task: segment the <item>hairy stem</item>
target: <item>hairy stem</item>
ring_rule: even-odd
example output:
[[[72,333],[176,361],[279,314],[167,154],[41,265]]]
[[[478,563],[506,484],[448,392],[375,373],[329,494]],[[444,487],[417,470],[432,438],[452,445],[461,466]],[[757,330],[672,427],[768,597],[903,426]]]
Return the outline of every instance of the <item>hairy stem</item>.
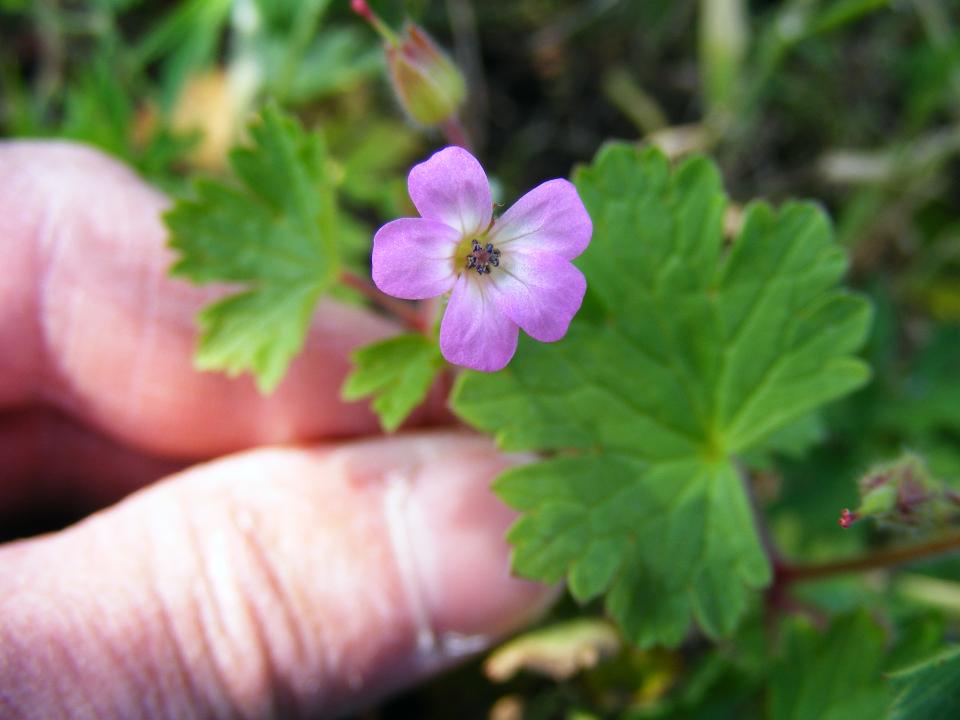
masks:
[[[904,547],[882,550],[875,553],[849,559],[819,564],[799,565],[781,564],[776,571],[777,577],[776,582],[783,584],[821,579],[839,575],[876,569],[890,568],[917,560],[930,558],[960,549],[960,533],[953,533],[922,543]]]
[[[345,271],[340,274],[340,281],[345,285],[358,291],[371,301],[389,313],[409,328],[419,333],[425,333],[428,329],[428,325],[420,313],[412,306],[391,297],[383,293],[365,279],[355,274]]]
[[[447,140],[450,144],[459,146],[471,152],[472,149],[470,140],[464,127],[460,121],[456,116],[452,116],[445,121],[440,125],[440,129]]]

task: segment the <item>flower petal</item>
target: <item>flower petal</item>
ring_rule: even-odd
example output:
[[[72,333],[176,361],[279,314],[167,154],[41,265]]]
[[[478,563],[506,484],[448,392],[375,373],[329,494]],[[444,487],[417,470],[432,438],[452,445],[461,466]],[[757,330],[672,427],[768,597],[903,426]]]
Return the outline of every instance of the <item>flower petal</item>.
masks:
[[[564,179],[555,179],[543,183],[524,195],[496,221],[488,238],[500,249],[549,252],[571,261],[583,252],[589,244],[592,233],[592,222],[573,184]]]
[[[516,350],[518,335],[517,325],[497,309],[488,294],[490,283],[484,278],[474,278],[465,273],[458,278],[441,323],[440,336],[440,347],[443,355],[450,363],[492,373],[506,366]]]
[[[464,237],[478,235],[487,229],[491,218],[492,206],[491,192],[487,178],[479,162],[463,148],[452,146],[440,150],[424,162],[412,167],[408,177],[408,188],[411,199],[422,217],[442,222],[459,230]]]
[[[458,231],[440,222],[418,218],[403,218],[387,223],[378,230],[373,240],[372,263],[372,278],[377,287],[383,292],[398,298],[414,300],[434,297],[444,293],[453,287],[456,278],[452,257],[460,238]]]
[[[573,317],[580,308],[586,289],[586,281],[584,275],[568,261],[550,252],[510,253],[505,252],[500,265],[489,277],[493,280],[490,294],[498,309],[517,324],[529,335],[542,342],[552,342],[564,337]]]

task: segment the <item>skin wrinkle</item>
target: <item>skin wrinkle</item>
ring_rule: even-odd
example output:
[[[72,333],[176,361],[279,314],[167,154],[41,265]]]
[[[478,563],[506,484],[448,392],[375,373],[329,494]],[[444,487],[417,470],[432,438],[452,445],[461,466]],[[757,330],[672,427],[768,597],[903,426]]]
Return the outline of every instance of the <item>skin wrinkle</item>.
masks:
[[[265,613],[253,599],[261,597],[263,589],[267,589],[267,594],[275,602],[269,603],[282,620],[281,624],[293,642],[293,664],[302,666],[307,655],[302,623],[298,622],[288,590],[280,579],[272,562],[259,539],[255,527],[245,527],[238,522],[235,527],[246,555],[253,559],[253,571],[266,582],[257,586],[258,592],[249,594],[250,613],[262,654],[266,664],[265,670],[270,690],[270,705],[269,716],[283,718],[298,717],[304,714],[306,710],[297,703],[297,694],[274,656],[274,642],[270,641],[271,634],[276,639],[276,631],[268,632],[268,627],[275,624],[266,621]]]
[[[398,625],[394,619],[399,611],[406,617],[411,630],[404,642],[417,646],[417,638],[424,632],[435,638],[434,629],[428,625],[424,629],[424,623],[429,621],[417,607],[427,607],[422,578],[418,570],[421,563],[415,557],[410,564],[398,560],[404,553],[395,546],[397,536],[390,531],[390,517],[387,510],[389,490],[385,482],[388,476],[402,476],[411,488],[422,478],[425,446],[420,442],[402,465],[391,465],[388,469],[378,465],[375,473],[370,473],[369,460],[350,448],[333,452],[328,460],[340,465],[342,475],[348,478],[351,484],[382,492],[381,534],[388,542],[389,575],[397,577],[395,583],[384,578],[384,585],[397,587],[396,592],[368,594],[365,598],[381,618],[380,622],[347,634],[375,632],[377,627],[390,628]],[[416,665],[420,674],[443,664],[445,656],[441,644],[434,643],[428,648],[420,648],[411,658]],[[368,680],[347,670],[345,675],[341,674],[346,688],[359,690]],[[380,694],[391,686],[390,680],[376,692]],[[400,588],[414,588],[414,598]],[[403,574],[412,571],[412,576]],[[348,621],[353,617],[348,613]],[[404,503],[405,510],[410,506]]]
[[[77,622],[77,626],[96,628],[95,640],[110,661],[101,664],[108,672],[112,669],[126,680],[116,684],[124,690],[115,696],[115,705],[111,712],[100,712],[95,717],[118,717],[129,715],[133,707],[138,717],[183,717],[200,697],[191,697],[191,672],[170,607],[161,602],[158,587],[159,576],[150,572],[150,565],[127,557],[123,560],[129,565],[119,572],[114,580],[92,596],[92,604]],[[119,544],[116,534],[96,523],[93,531],[97,539],[94,549],[102,548],[104,552],[96,553],[108,559],[114,547],[125,545],[122,541],[127,532],[136,531],[140,525],[138,517],[121,531]],[[77,685],[98,685],[85,676]],[[153,534],[147,536],[147,543],[152,545]],[[98,615],[102,616],[100,621],[89,622]],[[122,608],[123,612],[117,614],[116,607]],[[131,653],[137,660],[131,663]]]
[[[267,628],[267,623],[255,603],[249,602],[248,610],[253,636],[258,647],[264,675],[267,679],[266,692],[262,693],[260,705],[256,712],[256,717],[279,718],[299,717],[301,713],[296,700],[293,688],[279,668],[273,653],[274,646]]]
[[[194,548],[188,556],[195,559],[196,571],[190,574],[196,579],[191,585],[192,591],[187,599],[188,614],[196,623],[193,634],[190,627],[186,629],[187,635],[201,640],[204,663],[211,673],[220,702],[215,703],[220,712],[211,712],[211,717],[238,718],[244,717],[241,706],[231,691],[231,673],[222,664],[220,660],[222,641],[215,638],[214,632],[222,638],[230,637],[220,615],[216,610],[217,596],[209,569],[209,563],[204,560],[208,556],[200,539],[199,528],[190,519],[192,515],[189,508],[184,507],[183,524],[188,548]],[[181,615],[182,605],[178,605],[175,614]],[[162,604],[170,603],[161,598]]]
[[[6,617],[8,622],[0,623],[0,645],[5,656],[16,658],[8,666],[13,672],[14,682],[7,685],[15,689],[10,702],[19,711],[14,717],[37,718],[37,697],[46,703],[39,708],[70,708],[75,718],[96,718],[109,716],[103,703],[105,699],[81,682],[90,656],[90,647],[99,647],[98,636],[83,639],[84,655],[77,653],[70,640],[75,642],[79,639],[59,629],[72,625],[67,616],[75,609],[71,603],[55,603],[40,589],[31,587],[26,569],[37,560],[44,561],[43,555],[24,543],[11,543],[0,548],[0,558],[6,561],[7,578],[13,578],[6,596],[0,598],[0,617]],[[45,631],[38,642],[35,637],[30,643],[20,642],[18,636],[27,636],[34,627],[43,627]],[[24,546],[25,553],[17,555],[18,545]],[[55,673],[43,672],[47,668],[57,668]],[[27,662],[19,663],[19,658],[25,658]]]
[[[296,604],[287,590],[266,593],[271,599],[264,602],[263,577],[265,572],[276,574],[271,568],[283,558],[272,558],[264,549],[262,562],[257,559],[258,552],[248,539],[253,536],[237,537],[244,524],[256,528],[259,523],[236,523],[231,519],[228,526],[229,538],[225,543],[205,544],[199,552],[204,568],[219,563],[228,572],[230,584],[241,588],[257,586],[256,594],[240,594],[248,599],[244,611],[249,624],[243,626],[241,634],[224,632],[212,645],[222,648],[223,640],[234,637],[247,642],[253,639],[258,649],[255,653],[241,652],[244,657],[257,658],[265,664],[253,674],[264,679],[256,681],[252,685],[274,688],[281,684],[289,688],[275,698],[272,710],[277,716],[287,717],[296,697],[310,697],[310,686],[316,690],[321,684],[300,674],[301,666],[312,667],[316,676],[318,656],[314,655],[305,662],[302,633],[312,622],[309,606],[299,607],[295,613],[292,609]],[[239,702],[249,693],[243,692],[240,697],[233,691],[244,678],[228,672],[229,681],[223,685],[231,697]],[[291,654],[289,643],[276,644],[285,634],[276,632],[278,616],[281,626],[291,626],[286,634],[299,641]],[[251,512],[255,518],[262,512],[268,512],[272,504],[268,501],[265,506]],[[328,684],[337,684],[336,678],[327,674]],[[227,514],[229,518],[236,518],[239,512],[235,509]],[[252,501],[242,494],[239,502],[245,504]],[[211,610],[210,615],[223,616],[223,611]],[[212,602],[221,596],[211,590]],[[255,545],[263,547],[258,535]],[[208,523],[218,524],[216,519],[208,519]],[[361,627],[357,631],[366,633],[368,629]],[[266,712],[270,707],[266,705],[261,708]],[[320,674],[328,672],[321,666]],[[210,578],[210,571],[205,571],[205,576]],[[228,717],[239,716],[232,712]],[[360,612],[369,619],[368,614]]]
[[[349,521],[350,529],[346,534],[350,537],[376,537],[382,541],[367,546],[363,555],[366,565],[380,569],[378,586],[364,590],[357,572],[360,568],[354,563],[343,564],[342,551],[335,547],[325,548],[330,560],[326,566],[331,578],[338,579],[340,587],[323,588],[324,595],[337,597],[330,615],[324,619],[328,626],[338,623],[346,641],[341,649],[342,656],[331,669],[329,677],[343,691],[369,686],[370,678],[359,673],[362,666],[372,669],[383,665],[383,658],[396,651],[396,642],[409,643],[414,633],[408,631],[411,616],[402,605],[401,581],[393,557],[383,515],[371,514],[362,518],[355,513]],[[378,465],[372,473],[368,459],[349,446],[330,453],[325,460],[332,464],[331,474],[343,477],[364,499],[360,501],[366,507],[379,507],[381,503],[377,496],[382,489],[382,468]],[[395,636],[371,653],[366,638],[371,633],[389,633]],[[366,609],[360,612],[356,606],[362,602]],[[352,665],[345,660],[346,656],[355,658]]]
[[[328,558],[339,557],[340,551],[324,542],[314,549],[311,555],[322,560],[324,570],[327,575],[313,572],[306,568],[302,569],[303,577],[312,579],[296,592],[292,589],[284,592],[282,596],[286,601],[284,608],[287,613],[290,636],[299,641],[295,647],[294,671],[298,672],[301,667],[313,668],[312,677],[300,673],[296,679],[305,694],[315,693],[324,682],[336,685],[345,672],[345,649],[333,643],[320,643],[319,648],[313,644],[314,653],[306,654],[311,644],[305,640],[308,635],[324,638],[334,636],[345,628],[344,620],[331,613],[315,613],[309,594],[312,590],[323,594],[330,593],[327,584],[339,577],[334,565]],[[329,462],[330,456],[325,448],[314,452],[314,456],[321,462]],[[318,509],[328,504],[322,499],[317,502]]]
[[[164,697],[181,697],[185,702],[186,707],[199,709],[201,716],[212,716],[213,709],[200,689],[190,669],[185,650],[179,634],[176,630],[176,624],[172,612],[163,601],[156,582],[156,577],[151,576],[151,580],[148,587],[152,597],[158,608],[157,614],[165,636],[171,639],[172,651],[172,663],[165,663],[161,676],[167,673],[172,666],[174,672],[178,679],[181,692],[163,693]],[[175,717],[179,714],[174,712],[172,707],[168,706],[164,708],[166,717]],[[182,712],[183,708],[179,708],[178,712]]]
[[[260,687],[276,688],[283,679],[273,668],[271,650],[263,620],[251,602],[244,609],[246,620],[242,633],[236,635],[218,621],[225,615],[215,607],[221,602],[222,593],[216,592],[209,568],[224,559],[217,556],[217,549],[223,547],[201,542],[199,529],[189,508],[184,507],[180,515],[183,519],[181,536],[186,538],[188,548],[197,548],[180,554],[193,558],[190,576],[199,578],[208,587],[204,593],[191,592],[173,607],[162,590],[164,581],[162,572],[147,571],[152,578],[152,593],[159,615],[168,625],[160,635],[169,639],[173,653],[185,663],[184,670],[193,682],[201,682],[205,673],[196,671],[202,666],[210,671],[215,682],[215,703],[209,693],[205,696],[196,691],[199,703],[186,702],[183,698],[187,693],[177,692],[175,686],[160,694],[162,700],[172,696],[183,703],[177,707],[161,706],[145,713],[146,716],[183,717],[220,717],[224,718],[261,717],[268,706],[261,704],[255,708],[243,699],[245,692],[237,693],[237,681],[243,682],[243,677],[225,670],[218,658],[234,637],[241,644],[228,650],[234,661],[242,657],[241,665],[250,665],[246,660],[256,658],[254,676],[261,678],[253,684],[257,689],[255,694],[267,701],[268,695],[259,691]],[[238,558],[247,557],[248,549],[242,546],[243,540],[234,533],[228,538],[231,545],[240,545],[240,554],[230,552],[229,568],[241,567]],[[183,644],[183,637],[201,641],[200,667],[197,656],[187,662]],[[169,657],[165,654],[150,676],[156,680],[169,679]],[[228,595],[239,600],[245,595],[233,588],[241,586],[240,578],[235,569],[230,571]],[[274,703],[270,716],[286,717],[284,710],[290,703]],[[220,637],[214,642],[204,631],[220,624]],[[259,649],[254,653],[244,644],[252,640]],[[203,603],[209,607],[205,613],[196,606]],[[192,619],[195,627],[183,622],[184,618]],[[165,555],[161,549],[158,560]],[[190,585],[196,591],[197,583]]]
[[[128,694],[133,697],[139,706],[139,716],[148,717],[169,709],[165,701],[170,697],[178,697],[179,688],[175,682],[171,688],[169,681],[169,662],[160,663],[150,662],[149,655],[144,657],[145,667],[130,663],[120,646],[111,642],[99,642],[104,654],[109,660],[104,666],[120,669],[126,677],[129,685]],[[145,625],[154,622],[155,618],[144,612],[140,614],[139,622]],[[115,713],[123,712],[122,708],[116,708]],[[134,608],[135,613],[141,608]]]
[[[202,598],[207,591],[205,585],[207,580],[203,578],[192,583],[188,599],[187,615],[195,631],[192,636],[200,642],[200,655],[208,660],[208,664],[215,686],[224,689],[228,687],[227,679],[214,659],[214,651],[209,626],[204,621],[201,609]],[[239,716],[239,709],[231,703],[228,694],[224,691],[220,705],[226,704],[231,712],[225,713],[219,713],[214,709],[218,706],[211,700],[211,709],[208,716],[213,718],[224,714],[228,715]]]
[[[61,700],[61,707],[86,707],[89,712],[88,717],[96,717],[105,713],[106,708],[102,705],[98,708],[98,700],[102,700],[91,688],[81,681],[84,677],[83,664],[80,657],[70,651],[66,637],[62,638],[55,632],[47,635],[44,639],[49,649],[53,651],[56,659],[49,665],[60,669],[70,684],[64,685],[56,684]],[[49,617],[49,611],[44,613],[45,618]],[[63,673],[63,669],[67,669],[67,673]]]
[[[92,687],[86,686],[80,679],[84,677],[82,665],[76,655],[57,636],[53,635],[45,638],[51,649],[55,650],[56,660],[51,663],[51,667],[57,667],[60,673],[66,668],[68,672],[64,673],[71,682],[65,686],[57,683],[58,694],[61,699],[59,703],[59,707],[86,708],[86,713],[81,712],[80,717],[96,718],[106,715],[107,708],[102,704],[98,703],[99,698]]]
[[[343,649],[334,643],[319,643],[319,648],[308,657],[304,651],[303,659],[308,661],[305,666],[313,668],[313,688],[307,688],[308,693],[311,689],[316,693],[323,684],[341,673]],[[310,619],[304,622],[304,633],[309,632],[315,637],[324,638],[333,636],[338,630],[335,622],[324,613],[313,612],[309,600],[299,617]],[[296,614],[291,607],[290,616],[291,620],[295,620]],[[319,451],[326,455],[326,450]],[[323,552],[317,552],[318,557]]]

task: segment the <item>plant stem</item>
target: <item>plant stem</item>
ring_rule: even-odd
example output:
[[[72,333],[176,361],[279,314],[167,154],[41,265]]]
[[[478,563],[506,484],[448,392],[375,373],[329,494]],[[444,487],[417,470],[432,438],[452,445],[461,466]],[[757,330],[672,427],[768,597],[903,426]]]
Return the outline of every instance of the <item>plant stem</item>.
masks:
[[[419,333],[424,333],[429,329],[420,314],[413,307],[402,301],[397,300],[383,293],[363,278],[355,274],[343,271],[340,276],[340,281],[345,285],[358,291],[371,301],[401,321],[409,328]]]
[[[353,11],[368,22],[380,35],[387,44],[395,46],[399,43],[399,40],[394,32],[374,13],[365,0],[351,0],[351,7]]]
[[[463,125],[456,116],[452,116],[442,123],[441,122],[440,128],[447,141],[453,145],[457,145],[471,151],[472,149],[470,140]]]
[[[953,533],[916,545],[879,551],[875,553],[851,559],[819,564],[801,565],[782,564],[776,568],[777,582],[785,584],[826,578],[844,574],[893,567],[916,560],[929,558],[960,549],[960,533]]]

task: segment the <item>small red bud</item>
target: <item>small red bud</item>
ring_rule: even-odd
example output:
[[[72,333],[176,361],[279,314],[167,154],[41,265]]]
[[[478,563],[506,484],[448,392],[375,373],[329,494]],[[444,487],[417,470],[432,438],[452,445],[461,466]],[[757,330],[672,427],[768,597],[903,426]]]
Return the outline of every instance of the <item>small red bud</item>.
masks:
[[[351,0],[351,10],[368,21],[372,21],[373,17],[372,11],[365,0]]]
[[[848,509],[844,508],[842,511],[838,522],[841,528],[847,529],[855,522],[859,519],[857,514],[852,512]]]

